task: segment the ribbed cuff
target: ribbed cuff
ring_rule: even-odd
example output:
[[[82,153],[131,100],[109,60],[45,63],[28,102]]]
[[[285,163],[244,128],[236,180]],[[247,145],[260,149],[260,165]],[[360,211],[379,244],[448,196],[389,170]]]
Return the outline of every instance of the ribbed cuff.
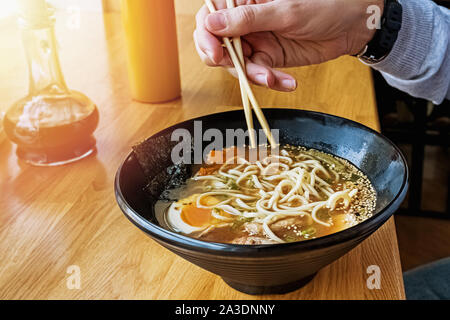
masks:
[[[375,64],[369,64],[375,69],[387,73],[392,76],[402,79],[410,79],[417,75],[429,52],[432,44],[432,38],[434,14],[432,2],[427,0],[399,0],[403,8],[402,25],[397,39],[392,50],[388,56],[380,62]]]

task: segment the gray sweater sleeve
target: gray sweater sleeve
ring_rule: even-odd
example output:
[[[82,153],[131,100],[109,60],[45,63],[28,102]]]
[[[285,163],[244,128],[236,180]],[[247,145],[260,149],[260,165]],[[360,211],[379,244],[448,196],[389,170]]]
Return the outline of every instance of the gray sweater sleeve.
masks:
[[[449,88],[450,82],[450,10],[439,6],[429,0],[399,0],[403,8],[403,23],[396,42],[390,54],[382,61],[370,66],[381,72],[389,84],[413,96],[430,100],[436,104],[440,104],[445,98],[450,99],[450,92]]]

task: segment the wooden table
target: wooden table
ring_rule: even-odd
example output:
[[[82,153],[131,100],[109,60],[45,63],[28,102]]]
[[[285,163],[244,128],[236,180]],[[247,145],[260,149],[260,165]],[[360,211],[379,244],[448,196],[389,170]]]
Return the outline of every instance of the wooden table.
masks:
[[[82,13],[80,29],[68,29],[67,16],[58,14],[57,33],[61,48],[60,53],[63,70],[69,86],[85,93],[97,103],[101,117],[96,134],[98,151],[96,155],[79,162],[62,167],[44,168],[33,167],[18,161],[15,154],[15,146],[6,139],[4,132],[0,129],[0,299],[250,299],[254,298],[295,299],[404,299],[404,290],[393,217],[376,233],[342,258],[321,270],[312,282],[302,289],[286,295],[254,297],[237,292],[226,285],[220,278],[189,263],[158,245],[128,221],[114,202],[113,181],[116,170],[134,143],[166,127],[183,120],[210,113],[241,108],[238,82],[225,71],[204,66],[196,55],[192,38],[194,17],[178,1],[178,22],[183,92],[182,99],[159,105],[142,104],[131,100],[128,86],[120,17],[118,13]],[[280,93],[261,88],[256,89],[256,94],[265,107],[298,108],[325,112],[355,120],[375,129],[379,129],[374,92],[370,70],[353,58],[346,57],[322,65],[289,70],[299,79],[299,89],[294,93]],[[0,111],[27,92],[27,72],[21,42],[14,20],[0,21]],[[381,267],[381,290],[369,290],[366,285],[367,269],[371,264]],[[80,266],[81,273],[81,289],[67,289],[67,268],[72,265]]]

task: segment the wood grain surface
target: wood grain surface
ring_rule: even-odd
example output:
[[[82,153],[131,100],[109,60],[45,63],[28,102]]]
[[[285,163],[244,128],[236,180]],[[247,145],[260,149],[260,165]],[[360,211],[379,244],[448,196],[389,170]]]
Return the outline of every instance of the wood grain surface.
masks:
[[[131,145],[176,122],[205,114],[241,108],[238,81],[223,70],[205,67],[195,53],[192,35],[195,26],[193,14],[196,9],[179,0],[177,4],[180,55],[183,92],[181,99],[158,105],[143,104],[131,100],[127,79],[123,33],[119,13],[81,13],[80,28],[74,28],[66,22],[71,18],[64,13],[58,13],[56,30],[62,66],[69,87],[82,91],[97,103],[100,113],[100,123],[96,133],[98,153],[77,163],[61,167],[47,168],[32,167],[17,160],[14,146],[7,139],[0,128],[0,299],[268,299],[404,299],[404,291],[393,217],[377,232],[345,256],[321,270],[312,282],[302,289],[286,295],[256,297],[242,294],[230,288],[219,278],[185,261],[158,245],[128,221],[115,203],[113,188],[114,175],[120,163],[129,152]],[[321,65],[288,70],[299,79],[299,87],[295,93],[280,93],[261,88],[254,91],[264,107],[299,108],[329,113],[354,120],[379,130],[374,93],[370,70],[353,58],[345,57]],[[4,110],[27,92],[27,68],[18,30],[13,19],[0,21],[0,112]],[[378,265],[381,270],[381,290],[369,290],[366,285],[369,265]],[[81,289],[67,288],[67,268],[73,264],[81,269]]]

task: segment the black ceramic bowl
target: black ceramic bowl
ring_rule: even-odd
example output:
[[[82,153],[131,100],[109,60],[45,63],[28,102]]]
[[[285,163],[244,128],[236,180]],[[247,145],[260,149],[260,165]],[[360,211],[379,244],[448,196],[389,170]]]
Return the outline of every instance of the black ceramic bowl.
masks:
[[[358,167],[368,176],[377,192],[377,202],[375,214],[367,220],[353,227],[331,235],[306,241],[281,244],[251,246],[205,242],[175,233],[160,227],[155,218],[152,201],[143,191],[145,179],[141,169],[133,153],[128,156],[118,170],[115,182],[116,199],[121,209],[129,220],[160,244],[185,259],[205,269],[222,277],[224,281],[237,290],[251,294],[282,293],[294,290],[309,281],[317,271],[340,257],[356,246],[375,231],[398,209],[406,194],[408,185],[408,170],[406,161],[400,150],[391,142],[379,133],[353,121],[321,113],[288,109],[265,109],[264,112],[272,129],[280,129],[280,143],[305,146],[327,152],[348,160]],[[187,121],[161,131],[152,137],[170,134],[176,128],[184,128],[192,132],[194,120],[202,120],[203,131],[209,128],[217,128],[223,132],[228,128],[234,129],[246,127],[243,110],[210,115]]]

